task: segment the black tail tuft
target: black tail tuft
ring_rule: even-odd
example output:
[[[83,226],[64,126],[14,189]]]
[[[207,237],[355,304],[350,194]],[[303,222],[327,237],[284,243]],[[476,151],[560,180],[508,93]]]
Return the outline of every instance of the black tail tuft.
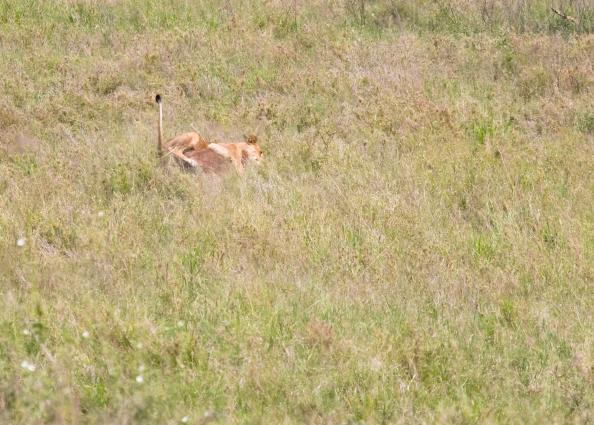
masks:
[[[161,95],[159,94],[157,94],[155,98],[155,100],[157,103],[161,103]]]

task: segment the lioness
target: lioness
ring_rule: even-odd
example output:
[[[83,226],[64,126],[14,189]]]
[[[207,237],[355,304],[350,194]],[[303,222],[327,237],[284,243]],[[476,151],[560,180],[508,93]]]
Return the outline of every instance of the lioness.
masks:
[[[245,142],[233,143],[210,143],[196,132],[183,133],[163,143],[162,126],[162,108],[161,97],[158,93],[155,99],[159,107],[158,136],[158,153],[160,158],[165,150],[184,164],[192,168],[200,167],[204,172],[224,173],[228,168],[230,162],[239,173],[243,172],[246,164],[250,161],[260,162],[263,153],[257,142],[257,137],[253,135],[245,136]]]

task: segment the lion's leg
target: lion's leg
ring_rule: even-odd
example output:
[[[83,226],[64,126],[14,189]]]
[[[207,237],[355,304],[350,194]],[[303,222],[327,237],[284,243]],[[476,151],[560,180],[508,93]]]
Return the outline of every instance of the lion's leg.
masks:
[[[196,133],[185,133],[187,134],[180,135],[171,140],[167,144],[167,149],[169,153],[177,158],[182,161],[195,168],[198,165],[196,161],[188,157],[184,153],[185,151],[198,148],[200,146],[201,142],[200,136]]]
[[[232,158],[232,162],[236,169],[239,174],[242,174],[244,170],[244,166],[241,160],[241,159],[234,157]]]
[[[180,160],[186,163],[192,167],[197,167],[197,164],[198,165],[196,161],[186,156],[180,148],[168,148],[168,152]]]
[[[239,174],[243,173],[244,167],[242,163],[241,158],[237,153],[236,146],[232,144],[224,144],[210,143],[208,146],[209,149],[215,152],[225,158],[231,161],[234,166]]]

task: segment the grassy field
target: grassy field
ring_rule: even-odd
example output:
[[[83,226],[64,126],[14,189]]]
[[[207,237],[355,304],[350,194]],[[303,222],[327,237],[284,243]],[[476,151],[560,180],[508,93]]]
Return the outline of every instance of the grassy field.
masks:
[[[594,420],[594,3],[587,1],[558,1],[553,4],[577,22],[558,17],[544,0],[453,1],[348,1],[0,0],[0,424],[410,423],[587,424]],[[266,161],[240,178],[210,179],[159,166],[156,156],[156,92],[163,94],[165,137],[193,129],[213,139],[234,140],[257,129]]]

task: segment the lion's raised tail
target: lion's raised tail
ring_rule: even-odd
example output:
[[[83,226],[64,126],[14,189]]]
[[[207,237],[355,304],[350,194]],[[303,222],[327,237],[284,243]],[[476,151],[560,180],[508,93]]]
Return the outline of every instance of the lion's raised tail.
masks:
[[[156,94],[155,100],[159,107],[159,111],[158,132],[158,143],[157,148],[158,158],[162,157],[163,149],[164,151],[163,141],[162,124],[163,116],[163,112],[162,107],[161,98],[160,94]]]

